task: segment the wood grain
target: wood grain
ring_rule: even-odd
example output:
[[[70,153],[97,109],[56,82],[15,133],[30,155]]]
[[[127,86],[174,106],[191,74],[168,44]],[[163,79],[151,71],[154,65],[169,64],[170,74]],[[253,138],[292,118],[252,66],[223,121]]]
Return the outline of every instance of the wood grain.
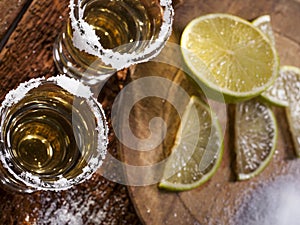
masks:
[[[222,162],[217,172],[209,182],[194,190],[178,193],[173,193],[159,190],[156,184],[141,186],[132,186],[128,187],[131,196],[138,214],[144,224],[154,225],[169,224],[187,225],[192,224],[234,224],[235,215],[243,201],[243,197],[248,195],[266,182],[271,182],[278,177],[291,172],[290,168],[300,168],[299,161],[295,159],[294,151],[285,115],[284,109],[273,107],[278,122],[279,134],[276,154],[269,165],[260,176],[245,182],[236,182],[232,167],[234,163],[233,143],[234,137],[233,127],[234,111],[234,105],[229,105],[225,110],[219,111],[218,115],[224,127],[224,140],[225,150]],[[173,42],[179,43],[180,36],[184,28],[192,19],[204,14],[220,12],[234,14],[250,20],[265,14],[270,14],[276,37],[276,45],[282,65],[286,64],[300,66],[298,58],[300,54],[300,29],[297,25],[300,14],[300,1],[287,0],[265,1],[257,0],[234,1],[230,0],[216,1],[194,0],[185,0],[180,6],[176,8],[174,24]],[[123,160],[130,165],[149,165],[149,162],[156,163],[164,159],[164,152],[171,147],[178,124],[178,115],[170,109],[170,105],[164,102],[158,102],[156,98],[152,100],[148,99],[146,103],[138,102],[132,110],[133,115],[129,122],[133,131],[141,138],[147,138],[149,134],[149,122],[152,116],[160,116],[167,123],[168,131],[165,141],[148,153],[144,152],[139,153],[124,145],[120,146]],[[162,64],[158,66],[151,62],[149,67],[142,65],[138,65],[131,82],[135,81],[146,76],[157,75],[166,78],[188,90],[195,88],[195,84],[178,68],[171,67],[167,64]],[[170,52],[169,59],[180,56]],[[148,180],[144,177],[139,177],[143,182]],[[218,103],[213,103],[219,107]],[[137,94],[135,91],[132,95]]]
[[[31,0],[13,0],[9,1],[7,0],[3,0],[1,1],[0,2],[0,10],[1,8],[0,15],[0,50],[1,50],[6,41],[10,34],[12,32],[26,10],[26,9],[31,2]]]
[[[58,33],[62,28],[66,11],[67,1],[34,1],[19,23],[18,25],[0,54],[0,80],[1,78],[0,85],[2,87],[0,91],[0,99],[3,100],[4,95],[11,89],[20,83],[33,77],[44,76],[49,76],[55,74],[55,68],[52,56],[52,45]]]

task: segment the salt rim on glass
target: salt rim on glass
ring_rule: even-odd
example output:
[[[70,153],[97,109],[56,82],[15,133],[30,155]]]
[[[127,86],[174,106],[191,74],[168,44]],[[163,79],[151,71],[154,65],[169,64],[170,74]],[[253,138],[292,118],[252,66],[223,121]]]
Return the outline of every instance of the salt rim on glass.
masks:
[[[147,46],[144,50],[140,52],[126,53],[120,53],[111,49],[106,49],[102,46],[96,33],[92,26],[85,22],[84,17],[85,6],[81,7],[83,0],[77,0],[77,4],[74,3],[75,0],[70,0],[69,6],[70,10],[70,18],[71,24],[73,31],[73,45],[79,49],[79,50],[84,51],[101,59],[103,63],[107,65],[111,65],[111,67],[117,70],[120,70],[135,64],[140,63],[146,62],[150,59],[156,57],[160,52],[169,38],[172,32],[172,28],[173,20],[174,10],[172,6],[172,0],[160,0],[160,5],[164,8],[163,13],[163,22],[160,28],[159,35],[155,40],[150,41],[137,41],[140,42],[149,42]],[[78,14],[78,20],[75,15],[76,11]]]
[[[2,167],[17,180],[26,185],[34,191],[37,190],[59,191],[68,189],[75,185],[83,182],[90,178],[99,168],[102,165],[107,153],[108,137],[108,128],[104,111],[100,103],[94,98],[90,88],[74,78],[70,78],[62,74],[57,76],[46,79],[45,77],[38,78],[34,78],[26,82],[22,83],[15,89],[8,92],[0,108],[0,122],[1,128],[5,115],[5,111],[24,98],[29,91],[40,86],[48,82],[52,83],[62,88],[71,94],[78,97],[84,98],[95,115],[95,121],[97,125],[96,129],[97,135],[97,149],[95,150],[97,154],[90,159],[88,164],[82,169],[82,173],[76,177],[71,179],[67,179],[60,175],[57,176],[58,180],[48,183],[44,181],[37,175],[25,171],[20,174],[16,174],[11,168],[11,157],[7,152],[0,154],[0,163],[2,163]],[[0,129],[0,142],[3,142],[3,133]]]

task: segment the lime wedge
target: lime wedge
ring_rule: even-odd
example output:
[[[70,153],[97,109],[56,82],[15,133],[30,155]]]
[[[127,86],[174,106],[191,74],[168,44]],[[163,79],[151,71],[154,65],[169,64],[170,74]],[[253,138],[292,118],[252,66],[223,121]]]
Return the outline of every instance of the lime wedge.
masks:
[[[296,67],[292,66],[284,66],[281,70],[284,75],[285,80],[284,78],[285,83],[284,83],[289,107],[286,108],[287,116],[289,127],[291,132],[295,150],[297,157],[300,157],[300,69]]]
[[[292,107],[286,108],[287,115],[289,127],[291,132],[295,150],[296,154],[299,159],[300,155],[300,111],[299,104],[298,102],[298,106],[294,105]]]
[[[285,89],[285,69],[281,68],[279,72],[279,75],[275,81],[272,86],[271,86],[265,91],[261,94],[262,97],[268,101],[278,106],[287,107],[288,103],[286,94]],[[255,26],[261,30],[268,38],[274,47],[275,45],[275,39],[271,23],[271,18],[268,14],[263,16],[259,17],[252,22],[254,26]]]
[[[223,152],[223,142],[221,128],[216,116],[199,98],[192,96],[184,112],[179,129],[178,129],[174,145],[171,152],[170,156],[167,158],[163,175],[161,182],[159,183],[159,187],[169,190],[178,191],[190,190],[199,186],[205,182],[216,172],[221,160]]]
[[[297,102],[297,95],[298,97],[300,92],[298,85],[299,85],[300,69],[296,67],[292,66],[285,65],[280,68],[278,77],[272,86],[269,87],[266,91],[261,94],[262,97],[275,104],[281,106],[287,107]]]
[[[270,41],[273,46],[275,46],[275,38],[273,30],[271,23],[271,19],[270,15],[264,15],[259,17],[252,22],[252,24],[263,32],[267,37]]]
[[[195,76],[195,78],[205,84],[212,92],[223,93],[226,102],[236,102],[250,98],[258,95],[269,87],[275,80],[278,74],[278,65],[279,65],[277,53],[275,47],[262,31],[257,28],[251,23],[245,20],[235,16],[226,14],[211,14],[199,17],[191,21],[184,30],[181,40],[182,52],[185,62]]]
[[[294,75],[297,76],[297,74],[300,74],[300,69],[290,66],[282,66],[279,71],[279,75],[273,85],[269,87],[266,91],[261,94],[262,97],[272,103],[279,106],[287,107],[289,106],[289,102],[287,94],[287,90],[289,89],[287,83],[291,82]],[[290,91],[288,92],[293,92],[293,87]],[[291,79],[291,81],[288,80]]]
[[[236,163],[237,180],[244,180],[252,178],[261,172],[271,160],[275,150],[277,139],[277,129],[275,117],[271,109],[265,104],[260,102],[255,99],[250,100],[236,105],[235,126],[235,141]]]

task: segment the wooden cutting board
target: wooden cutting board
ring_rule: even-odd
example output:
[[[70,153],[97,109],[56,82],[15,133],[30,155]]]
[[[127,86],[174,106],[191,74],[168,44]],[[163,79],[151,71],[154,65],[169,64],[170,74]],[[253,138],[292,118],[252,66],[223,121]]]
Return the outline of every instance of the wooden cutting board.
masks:
[[[290,174],[297,174],[295,168],[300,168],[300,162],[296,159],[284,109],[277,107],[273,107],[278,123],[279,134],[276,154],[267,168],[257,177],[249,181],[240,182],[236,181],[233,169],[234,162],[233,143],[234,138],[233,133],[234,105],[223,106],[218,103],[214,103],[218,111],[218,115],[224,129],[224,142],[225,150],[222,162],[217,172],[210,181],[200,187],[190,191],[176,193],[159,190],[156,184],[141,186],[128,186],[129,192],[138,214],[143,223],[151,225],[172,224],[182,225],[197,224],[233,224],[241,207],[245,200],[245,196],[253,194],[258,188],[269,182],[273,182],[276,178]],[[282,65],[289,65],[300,66],[300,28],[298,24],[300,20],[300,1],[286,0],[252,0],[236,1],[228,0],[216,1],[194,0],[186,0],[176,8],[172,42],[179,43],[181,33],[188,22],[197,17],[209,13],[230,13],[251,20],[265,14],[270,14],[275,35],[277,48]],[[135,151],[130,147],[120,144],[123,161],[130,165],[149,165],[161,161],[164,157],[165,153],[172,145],[179,122],[179,116],[167,101],[157,98],[147,98],[136,103],[132,110],[128,121],[124,120],[124,124],[128,122],[133,133],[140,139],[148,139],[150,134],[149,121],[154,117],[160,117],[165,121],[168,129],[167,134],[163,142],[153,150],[145,152]],[[137,81],[138,79],[150,76],[157,76],[166,78],[179,85],[190,94],[198,94],[196,84],[178,68],[171,66],[166,63],[150,62],[145,64],[138,65],[131,82]],[[157,88],[165,88],[169,90],[170,97],[174,93],[167,83],[157,83]],[[169,54],[170,59],[180,57],[178,52],[170,50],[163,54]],[[130,93],[133,97],[144,91],[142,87],[138,87]],[[155,176],[155,174],[147,174],[139,177],[140,181],[148,182],[149,176]],[[155,127],[155,132],[163,134],[161,127]],[[182,108],[187,103],[182,102]]]

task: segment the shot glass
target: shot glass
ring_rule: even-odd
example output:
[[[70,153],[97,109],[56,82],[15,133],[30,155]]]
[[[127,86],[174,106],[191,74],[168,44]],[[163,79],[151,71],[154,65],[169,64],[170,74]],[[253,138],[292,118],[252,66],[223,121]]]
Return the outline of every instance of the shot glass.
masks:
[[[21,84],[18,88],[9,92],[2,103],[0,110],[1,127],[0,132],[0,183],[5,189],[26,193],[30,193],[37,190],[65,190],[88,179],[101,165],[106,155],[108,139],[108,129],[104,112],[100,104],[93,98],[89,87],[76,80],[62,75],[46,79],[42,78],[34,79]]]
[[[53,52],[54,60],[59,71],[73,77],[78,78],[87,84],[93,85],[105,80],[116,71],[138,63],[145,62],[159,54],[171,34],[174,11],[170,0],[70,0],[70,17],[62,32],[58,37],[55,43]]]

